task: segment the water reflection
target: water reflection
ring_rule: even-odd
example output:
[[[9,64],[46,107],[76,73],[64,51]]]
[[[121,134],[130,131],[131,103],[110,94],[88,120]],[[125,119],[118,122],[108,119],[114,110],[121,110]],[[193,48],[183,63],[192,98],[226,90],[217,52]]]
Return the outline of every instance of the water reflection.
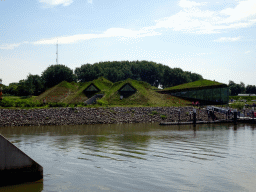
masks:
[[[250,191],[255,186],[253,179],[256,175],[255,147],[256,143],[254,132],[255,125],[214,124],[210,125],[195,125],[161,126],[157,124],[114,124],[110,125],[54,126],[0,128],[0,132],[13,143],[44,167],[44,191],[101,191],[105,190],[116,191],[196,191]],[[238,178],[243,174],[244,178]]]
[[[3,192],[19,192],[23,191],[30,192],[39,192],[43,191],[43,180],[39,180],[41,181],[27,183],[16,185],[1,187],[0,186],[0,191]]]

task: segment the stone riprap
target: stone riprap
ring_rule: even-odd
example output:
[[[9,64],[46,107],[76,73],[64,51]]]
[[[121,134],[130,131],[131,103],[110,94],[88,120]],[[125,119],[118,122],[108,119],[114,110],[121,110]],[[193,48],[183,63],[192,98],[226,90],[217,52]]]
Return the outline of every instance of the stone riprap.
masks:
[[[17,110],[4,109],[0,109],[0,127],[9,126],[25,126],[56,125],[69,125],[92,124],[102,124],[123,123],[160,122],[165,121],[172,122],[179,121],[179,109],[180,111],[180,121],[187,122],[185,121],[190,121],[193,117],[190,118],[190,112],[193,111],[193,107],[125,107],[97,108],[82,108],[78,107],[76,108],[60,108],[38,109],[31,109],[27,110],[23,109]],[[207,111],[204,107],[204,109],[197,109],[197,119],[204,121],[209,121]],[[215,112],[216,117],[219,119],[226,119],[226,115]],[[163,120],[160,115],[165,115],[167,118]]]

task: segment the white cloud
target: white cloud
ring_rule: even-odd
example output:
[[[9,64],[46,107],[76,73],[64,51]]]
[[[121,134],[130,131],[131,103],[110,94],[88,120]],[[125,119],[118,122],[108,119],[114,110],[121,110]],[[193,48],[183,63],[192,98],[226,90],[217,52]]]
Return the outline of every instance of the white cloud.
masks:
[[[241,39],[241,37],[232,37],[234,38],[230,37],[222,37],[214,41],[219,42],[233,42],[237,41]]]
[[[233,8],[228,8],[221,11],[220,13],[221,13],[228,16],[228,18],[224,20],[225,23],[229,23],[236,22],[243,20],[250,20],[251,18],[255,18],[256,14],[256,1],[254,0],[247,0],[243,1],[240,1],[236,7],[232,9]]]
[[[71,4],[72,2],[73,4],[73,0],[39,0],[40,3],[44,3],[50,6],[55,6],[60,5],[67,6]]]
[[[93,2],[93,0],[88,0],[88,3],[92,4]]]
[[[251,53],[251,51],[246,51],[245,54],[247,54]]]
[[[0,49],[9,50],[13,49],[21,45],[23,43],[16,43],[12,44],[4,44],[0,45]]]
[[[232,9],[230,8],[219,11],[206,10],[199,7],[204,4],[192,1],[186,0],[180,0],[178,4],[179,4],[182,10],[174,15],[156,21],[156,25],[152,27],[152,29],[163,28],[167,28],[172,29],[175,31],[180,31],[188,33],[208,34],[215,33],[220,33],[228,29],[233,29],[244,28],[249,27],[256,23],[256,0],[251,0],[239,1],[237,6]]]
[[[185,0],[180,0],[179,5],[181,7],[185,8],[189,8],[197,6],[205,5],[205,3],[198,3],[193,1]]]
[[[46,39],[42,39],[32,43],[35,44],[56,44],[58,38],[58,43],[61,44],[70,44],[85,40],[100,38],[118,37],[133,38],[137,38],[141,37],[150,36],[160,35],[160,33],[144,28],[140,30],[135,30],[120,28],[111,28],[100,34],[80,34],[71,36],[53,37],[55,38]]]

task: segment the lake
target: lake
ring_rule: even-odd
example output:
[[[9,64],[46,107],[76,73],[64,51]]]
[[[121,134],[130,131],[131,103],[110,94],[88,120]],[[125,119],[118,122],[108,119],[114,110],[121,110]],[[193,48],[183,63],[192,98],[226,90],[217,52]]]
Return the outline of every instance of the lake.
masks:
[[[47,192],[64,191],[80,192],[85,191],[223,191],[255,191],[256,187],[256,126],[247,124],[234,125],[230,124],[198,125],[194,128],[193,125],[161,126],[154,124],[121,124],[99,125],[60,126],[18,127],[8,127],[0,128],[0,133],[44,168],[44,178],[42,182],[24,184],[5,187],[0,187],[0,191],[43,191]]]

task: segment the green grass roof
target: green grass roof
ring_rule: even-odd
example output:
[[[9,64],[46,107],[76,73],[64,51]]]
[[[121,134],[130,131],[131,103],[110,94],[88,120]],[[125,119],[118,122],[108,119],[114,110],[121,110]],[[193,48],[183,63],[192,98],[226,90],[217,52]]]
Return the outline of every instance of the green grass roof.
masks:
[[[83,83],[79,83],[71,82],[71,83],[64,81],[53,87],[47,90],[36,98],[33,100],[41,101],[42,103],[45,98],[47,102],[54,102],[73,103],[77,103],[86,101],[89,98],[84,94],[84,90],[92,83],[96,85],[101,91],[101,93],[103,93],[110,89],[110,88],[113,84],[113,83],[106,79],[102,77],[99,78],[92,81]]]
[[[127,80],[114,83],[112,87],[106,93],[102,99],[99,99],[104,103],[106,103],[111,106],[164,106],[177,106],[182,105],[187,103],[182,99],[171,96],[170,95],[157,93],[151,85],[145,82],[129,79],[127,79]],[[128,97],[124,96],[122,100],[120,98],[120,94],[123,95],[118,90],[127,83],[130,83],[136,90],[136,92]]]
[[[177,91],[184,90],[195,89],[206,88],[221,87],[225,87],[228,85],[214,81],[203,79],[205,80],[201,80],[192,82],[179,85],[171,87],[166,88],[161,91]]]

